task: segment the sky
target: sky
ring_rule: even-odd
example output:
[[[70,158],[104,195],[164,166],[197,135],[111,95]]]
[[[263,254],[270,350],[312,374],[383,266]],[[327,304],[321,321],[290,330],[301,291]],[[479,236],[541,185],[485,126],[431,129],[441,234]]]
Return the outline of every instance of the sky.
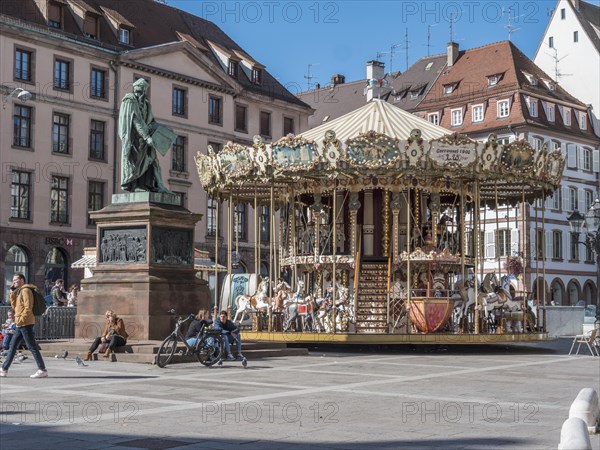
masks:
[[[347,82],[366,78],[366,61],[378,58],[385,63],[386,72],[405,69],[423,56],[445,53],[452,32],[452,39],[464,50],[508,39],[510,27],[512,42],[532,60],[557,0],[466,1],[368,1],[364,0],[324,1],[309,0],[283,1],[272,0],[234,1],[167,0],[167,4],[214,22],[256,60],[265,65],[270,73],[295,94],[315,84],[328,85],[333,74],[344,74]],[[590,0],[597,4],[600,0]]]

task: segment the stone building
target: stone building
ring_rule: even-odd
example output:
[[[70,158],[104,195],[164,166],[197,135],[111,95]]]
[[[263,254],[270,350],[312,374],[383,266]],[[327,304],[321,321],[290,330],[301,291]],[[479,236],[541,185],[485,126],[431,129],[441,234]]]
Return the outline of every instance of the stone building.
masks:
[[[213,23],[164,4],[148,0],[34,0],[4,1],[0,1],[0,91],[3,97],[0,117],[0,165],[3,177],[0,186],[0,277],[4,281],[3,298],[15,271],[22,271],[34,284],[48,286],[53,279],[64,278],[67,285],[83,279],[83,269],[70,269],[71,263],[82,256],[84,248],[96,246],[95,225],[87,213],[103,208],[120,189],[120,142],[116,131],[120,101],[136,79],[142,77],[150,83],[150,98],[156,120],[174,129],[178,136],[172,148],[160,162],[166,186],[181,196],[183,206],[204,216],[195,229],[195,246],[214,255],[216,223],[214,201],[201,189],[193,159],[198,151],[206,153],[210,144],[217,152],[228,140],[249,145],[256,134],[268,141],[305,130],[311,108],[289,92],[257,61]],[[254,246],[254,217],[250,204],[237,207],[240,269],[254,271],[253,256],[247,257],[246,250]],[[262,242],[268,243],[269,226],[262,221]],[[226,201],[219,214],[227,214]],[[269,211],[260,212],[266,218]]]

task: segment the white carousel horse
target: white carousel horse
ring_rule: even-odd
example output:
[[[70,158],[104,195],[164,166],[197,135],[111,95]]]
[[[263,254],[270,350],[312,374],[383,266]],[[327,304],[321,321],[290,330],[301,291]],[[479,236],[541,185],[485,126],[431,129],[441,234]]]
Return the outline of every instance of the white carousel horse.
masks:
[[[326,297],[316,300],[318,310],[317,321],[318,327],[328,333],[333,332],[334,328],[333,321],[333,316],[335,316],[335,332],[342,332],[347,331],[349,323],[354,322],[353,311],[353,307],[348,288],[338,283],[336,292],[337,296],[337,300],[334,304],[332,296],[327,295]]]
[[[240,295],[235,299],[236,309],[236,313],[233,322],[236,323],[240,323],[247,316],[256,312],[268,312],[270,308],[270,303],[268,297],[269,280],[266,276],[261,282],[258,287],[256,294],[252,296]]]

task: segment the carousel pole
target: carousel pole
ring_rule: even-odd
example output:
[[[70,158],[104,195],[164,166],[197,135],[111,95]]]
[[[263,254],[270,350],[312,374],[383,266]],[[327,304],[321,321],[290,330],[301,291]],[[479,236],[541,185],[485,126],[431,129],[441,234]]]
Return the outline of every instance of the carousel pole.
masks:
[[[214,279],[214,298],[213,317],[216,319],[218,312],[219,305],[218,298],[219,300],[218,289],[218,272],[219,250],[219,205],[220,203],[218,193],[215,197],[215,256]]]
[[[495,210],[496,230],[496,248],[500,251],[499,239],[500,241],[499,232],[500,228],[499,209],[498,191],[497,186],[497,181],[494,186],[495,188],[495,198],[496,206]],[[501,261],[500,254],[498,254],[498,275],[501,280]]]
[[[332,298],[335,302],[336,298],[337,286],[336,261],[337,231],[337,191],[337,179],[334,179],[334,184],[332,196],[333,198],[333,217],[331,222],[333,227],[332,258]],[[334,325],[334,333],[336,327]]]
[[[411,251],[411,206],[412,208],[411,199],[411,189],[407,187],[407,196],[406,200],[407,206],[406,224],[407,248],[407,293],[407,334],[411,334],[411,319],[410,315],[411,305],[411,257],[410,259]]]
[[[291,229],[289,233],[290,239],[290,245],[292,250],[291,254],[293,263],[293,268],[291,284],[292,289],[295,291],[297,282],[297,273],[296,254],[297,250],[296,231],[296,216],[295,199],[295,195],[294,190],[292,185],[290,196],[291,222]]]
[[[539,259],[538,255],[539,241],[538,237],[539,215],[539,199],[537,199],[535,205],[535,216],[534,239],[534,246],[535,264],[536,265],[535,272],[535,278],[536,308],[536,330],[539,330],[540,321],[540,317],[539,313],[540,309],[540,298],[539,275]],[[531,258],[532,264],[533,262],[533,258]]]
[[[545,276],[546,278],[546,249],[545,240],[539,245],[542,245],[542,267],[543,289],[542,301],[543,311],[543,332],[546,333],[547,331],[547,314],[546,307],[547,301],[546,295],[547,293]],[[543,206],[542,211],[542,235],[545,239],[546,234],[545,225],[545,190],[542,193]]]
[[[233,207],[233,194],[230,190],[229,198],[228,221],[228,239],[227,246],[228,252],[227,263],[227,267],[229,278],[229,295],[226,306],[229,317],[231,317],[231,294],[232,294],[231,290],[233,282],[232,269],[232,257],[233,235],[233,218],[234,214]]]
[[[465,237],[466,231],[465,222],[466,218],[465,203],[465,188],[464,183],[461,179],[460,186],[460,223],[461,227],[459,231],[460,247],[459,245],[461,256],[461,272],[462,276],[463,284],[466,288],[466,281],[467,275],[465,272],[465,257],[467,253],[466,248],[466,241]]]
[[[260,217],[258,203],[256,184],[255,183],[254,194],[254,234],[255,250],[254,254],[255,264],[255,272],[260,273],[261,269],[260,264],[259,254],[260,242]]]
[[[522,219],[521,221],[522,225],[522,233],[519,234],[522,238],[521,246],[517,248],[522,248],[522,260],[523,271],[522,275],[523,279],[523,333],[525,333],[527,329],[528,295],[528,287],[526,270],[527,264],[527,259],[526,250],[528,241],[527,230],[528,209],[525,200],[525,186],[523,183],[522,188],[522,197],[521,201]]]
[[[479,309],[478,311],[479,302],[478,295],[479,293],[477,275],[477,270],[479,267],[479,250],[480,246],[479,242],[480,238],[479,234],[480,220],[480,191],[479,193],[480,185],[478,179],[475,186],[475,203],[473,207],[473,223],[475,251],[475,273],[474,294],[475,298],[474,317],[474,333],[479,335]]]
[[[270,253],[271,258],[269,266],[269,298],[273,298],[273,287],[275,271],[275,251],[274,220],[274,182],[273,177],[271,181],[270,194],[269,223]],[[267,328],[270,333],[272,330],[272,315],[271,308],[268,308],[267,310],[268,316],[267,320],[268,322]]]

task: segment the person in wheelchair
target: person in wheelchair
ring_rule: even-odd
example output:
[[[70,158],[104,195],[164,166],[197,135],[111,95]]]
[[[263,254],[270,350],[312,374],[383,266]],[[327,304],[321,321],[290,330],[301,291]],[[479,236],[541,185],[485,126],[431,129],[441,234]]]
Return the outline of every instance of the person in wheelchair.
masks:
[[[194,319],[189,326],[185,338],[187,343],[190,347],[194,347],[198,341],[198,337],[203,330],[214,322],[209,318],[209,310],[200,309],[196,315]]]
[[[244,358],[241,352],[241,342],[239,330],[231,320],[228,320],[228,312],[223,310],[219,314],[219,318],[214,321],[213,326],[214,329],[220,329],[222,334],[226,353],[227,353],[226,360],[235,360],[231,352],[231,342],[234,341],[236,345],[237,360],[241,360]]]

